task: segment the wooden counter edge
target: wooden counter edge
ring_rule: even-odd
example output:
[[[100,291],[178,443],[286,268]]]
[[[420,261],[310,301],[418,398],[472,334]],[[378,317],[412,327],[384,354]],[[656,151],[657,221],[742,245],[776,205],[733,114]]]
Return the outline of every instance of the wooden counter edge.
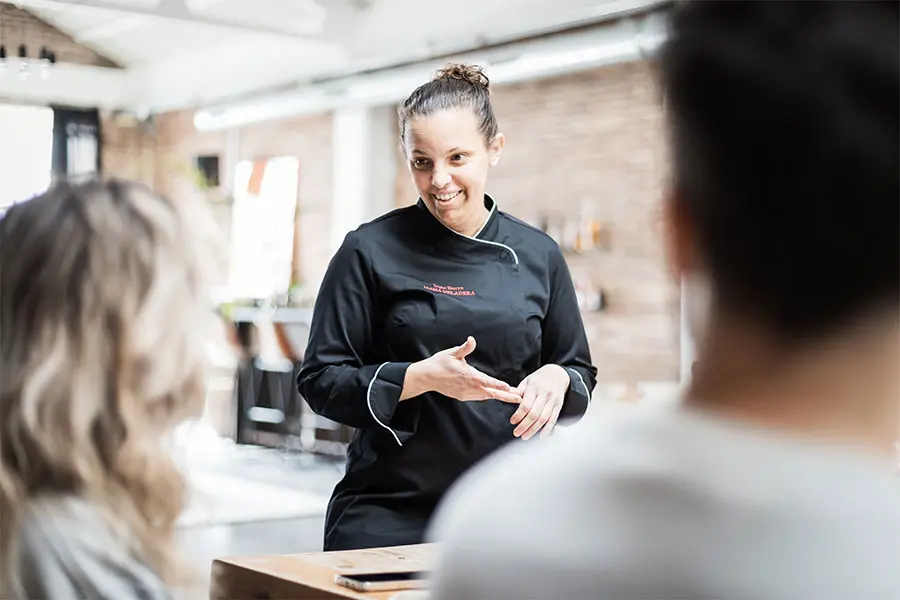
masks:
[[[273,574],[261,572],[227,559],[215,559],[212,563],[211,570],[209,600],[346,600],[350,598],[367,598],[347,590],[352,595],[338,594],[306,582],[300,583]]]
[[[437,544],[419,544],[415,545],[343,551],[248,557],[222,557],[213,560],[210,571],[210,600],[386,600],[394,596],[398,591],[360,593],[338,585],[333,581],[337,572],[352,572],[354,563],[371,561],[375,552],[375,561],[385,560],[390,564],[369,565],[373,568],[399,571],[424,568],[423,562],[432,563]]]

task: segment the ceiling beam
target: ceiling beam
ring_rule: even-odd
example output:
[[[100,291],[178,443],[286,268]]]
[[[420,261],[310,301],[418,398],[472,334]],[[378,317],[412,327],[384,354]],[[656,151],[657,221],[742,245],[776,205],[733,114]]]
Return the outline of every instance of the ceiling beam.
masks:
[[[130,16],[117,19],[76,32],[71,36],[77,41],[81,43],[89,43],[98,42],[119,36],[138,27],[147,22],[147,17],[143,16]]]
[[[322,30],[326,19],[326,10],[315,0],[303,0],[299,5],[307,13],[305,18],[295,20],[283,26],[276,26],[244,20],[238,21],[211,15],[192,12],[187,5],[186,0],[162,0],[154,7],[144,7],[132,5],[124,5],[113,0],[19,0],[18,4],[26,8],[88,12],[103,12],[133,17],[137,16],[165,20],[198,24],[245,32],[251,32],[292,37],[318,37]]]

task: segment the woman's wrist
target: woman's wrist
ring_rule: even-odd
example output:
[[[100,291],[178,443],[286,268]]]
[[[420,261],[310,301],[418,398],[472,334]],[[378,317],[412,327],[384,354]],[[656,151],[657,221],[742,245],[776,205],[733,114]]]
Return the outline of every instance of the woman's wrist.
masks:
[[[411,364],[407,369],[404,379],[402,393],[401,391],[400,401],[406,400],[420,395],[430,391],[427,374],[427,365],[425,359]]]
[[[568,370],[564,367],[556,364],[552,364],[547,366],[555,367],[558,373],[560,378],[559,382],[563,389],[564,393],[568,391],[571,381]]]

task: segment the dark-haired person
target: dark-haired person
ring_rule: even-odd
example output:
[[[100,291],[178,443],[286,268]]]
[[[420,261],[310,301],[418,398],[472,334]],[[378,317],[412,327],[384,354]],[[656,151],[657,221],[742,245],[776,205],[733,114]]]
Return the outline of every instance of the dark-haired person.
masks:
[[[484,192],[489,170],[498,162],[504,141],[491,106],[488,79],[477,66],[451,65],[414,91],[400,110],[400,137],[419,197],[418,204],[391,212],[349,233],[327,270],[315,307],[305,361],[298,378],[300,392],[317,413],[358,429],[349,447],[346,476],[335,488],[326,519],[325,550],[333,550],[420,543],[433,511],[451,484],[474,464],[511,440],[549,434],[559,419],[576,419],[585,413],[596,378],[569,271],[558,247],[548,236],[499,210],[496,202]]]
[[[680,407],[622,415],[535,449],[524,447],[501,452],[483,462],[450,493],[429,537],[444,543],[432,590],[436,600],[538,599],[893,600],[900,598],[900,480],[896,471],[900,372],[900,16],[897,2],[706,2],[677,3],[660,61],[672,142],[674,187],[667,201],[671,237],[670,256],[678,274],[707,281],[710,297],[694,377]]]

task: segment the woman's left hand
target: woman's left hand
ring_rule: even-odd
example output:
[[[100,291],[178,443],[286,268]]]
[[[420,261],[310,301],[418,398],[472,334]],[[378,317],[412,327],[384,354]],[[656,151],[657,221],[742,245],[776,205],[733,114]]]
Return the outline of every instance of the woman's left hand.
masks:
[[[516,390],[523,398],[511,419],[511,423],[516,426],[513,432],[515,436],[527,440],[540,431],[542,440],[548,436],[555,427],[570,381],[569,375],[562,366],[550,364],[542,367],[524,379]]]

